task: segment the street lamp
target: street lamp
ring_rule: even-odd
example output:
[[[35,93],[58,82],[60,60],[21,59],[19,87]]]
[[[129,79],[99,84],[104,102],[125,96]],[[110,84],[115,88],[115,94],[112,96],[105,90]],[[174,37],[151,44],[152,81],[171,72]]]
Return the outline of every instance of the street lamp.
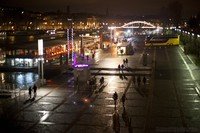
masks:
[[[44,58],[43,57],[43,39],[38,39],[38,73],[40,81],[40,82],[43,86],[44,82],[44,75],[43,62]]]

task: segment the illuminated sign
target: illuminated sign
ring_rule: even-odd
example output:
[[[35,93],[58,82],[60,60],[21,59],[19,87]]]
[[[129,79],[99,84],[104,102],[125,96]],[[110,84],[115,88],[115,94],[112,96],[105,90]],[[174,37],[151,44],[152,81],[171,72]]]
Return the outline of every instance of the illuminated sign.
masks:
[[[79,68],[88,67],[90,65],[86,64],[77,64],[75,65],[74,66],[74,67]]]

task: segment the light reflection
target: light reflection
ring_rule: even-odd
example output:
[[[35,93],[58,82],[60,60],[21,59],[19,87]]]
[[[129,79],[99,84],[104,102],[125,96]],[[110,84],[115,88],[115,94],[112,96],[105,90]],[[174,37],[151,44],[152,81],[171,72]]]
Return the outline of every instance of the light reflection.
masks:
[[[49,116],[49,114],[45,114],[40,120],[40,122],[42,122],[46,120]]]
[[[33,73],[29,72],[28,73],[22,72],[14,72],[12,73],[0,73],[0,81],[1,83],[10,84],[14,84],[18,87],[24,86],[31,85],[38,80],[38,74]]]
[[[28,41],[32,41],[31,42],[35,40],[33,39],[35,39],[33,35],[29,36],[28,37]]]
[[[115,92],[115,88],[113,87],[109,87],[108,90],[108,91],[109,94],[113,94]],[[114,79],[114,77],[113,75],[110,79],[109,77],[108,84],[110,86],[110,82],[111,84]]]

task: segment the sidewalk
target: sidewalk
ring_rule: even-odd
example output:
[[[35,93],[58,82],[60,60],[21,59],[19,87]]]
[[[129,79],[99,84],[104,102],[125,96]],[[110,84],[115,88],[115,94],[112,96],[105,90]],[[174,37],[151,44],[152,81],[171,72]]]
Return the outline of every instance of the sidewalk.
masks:
[[[9,113],[9,115],[17,114],[15,113],[20,111],[20,110],[25,108],[29,106],[35,102],[36,102],[40,99],[45,96],[52,91],[53,91],[53,87],[45,86],[38,88],[37,93],[37,95],[34,100],[33,95],[32,93],[32,98],[30,99],[28,94],[28,90],[24,90],[20,91],[18,95],[15,97],[14,98],[0,99],[1,101],[0,106],[1,104],[0,109],[0,116],[4,115]]]
[[[193,64],[199,67],[200,67],[200,58],[196,57],[195,55],[189,54],[185,54]],[[184,54],[184,46],[183,45],[179,45],[179,46],[183,52]]]

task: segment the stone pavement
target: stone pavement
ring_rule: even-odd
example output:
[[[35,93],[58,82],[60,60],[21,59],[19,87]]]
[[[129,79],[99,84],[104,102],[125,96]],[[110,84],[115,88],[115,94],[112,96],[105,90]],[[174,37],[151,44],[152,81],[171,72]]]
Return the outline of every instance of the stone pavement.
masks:
[[[119,87],[117,91],[119,95],[117,110],[120,115],[120,128],[121,132],[128,132],[128,128],[125,124],[125,122],[122,117],[122,114],[126,113],[127,116],[133,119],[131,125],[134,132],[139,132],[143,130],[145,119],[146,93],[145,88],[140,89],[134,86],[131,82],[130,78],[122,82],[119,77],[114,76],[111,82],[109,77],[105,77],[105,81],[109,84],[102,90],[100,92],[91,94],[91,90],[83,89],[82,88],[79,92],[69,85],[67,89],[63,87],[66,83],[60,83],[60,85],[55,85],[53,84],[42,87],[38,89],[36,98],[33,100],[29,99],[28,91],[23,92],[17,97],[13,99],[1,100],[1,110],[2,108],[1,117],[1,131],[6,133],[11,131],[20,132],[32,132],[36,133],[41,132],[68,132],[75,133],[80,132],[84,133],[103,132],[113,133],[113,122],[114,104],[112,97],[114,89],[113,87],[117,85]],[[127,90],[127,100],[124,110],[123,108],[120,99],[125,90]],[[112,82],[118,79],[118,82],[114,83]],[[131,85],[127,89],[127,84]],[[97,76],[98,79],[101,78]]]

